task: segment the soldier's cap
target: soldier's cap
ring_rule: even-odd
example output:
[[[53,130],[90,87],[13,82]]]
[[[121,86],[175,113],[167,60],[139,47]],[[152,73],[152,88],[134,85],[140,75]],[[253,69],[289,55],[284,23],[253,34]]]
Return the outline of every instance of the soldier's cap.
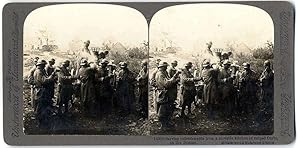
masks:
[[[192,65],[192,62],[187,62],[185,65],[185,67],[192,67],[193,63]]]
[[[265,66],[270,66],[271,64],[272,63],[268,60],[267,59],[264,63]]]
[[[62,64],[70,64],[70,61],[69,60],[65,60],[65,62],[64,60]]]
[[[110,62],[106,59],[102,59],[101,62],[101,64],[108,64]]]
[[[250,67],[250,63],[243,63],[244,70],[245,69],[249,69]]]
[[[156,59],[156,64],[159,64],[161,61],[161,59]]]
[[[221,56],[222,55],[223,56],[227,56],[229,54],[226,52],[222,52]]]
[[[38,58],[34,58],[33,62],[34,60],[34,62],[38,62],[39,59]]]
[[[88,40],[83,43],[87,44],[85,43],[90,43],[90,40]]]
[[[85,66],[88,65],[88,61],[86,59],[82,59],[80,64],[81,66]]]
[[[125,62],[121,62],[120,65],[121,68],[127,67],[127,63]]]
[[[42,65],[46,65],[47,63],[45,60],[39,59],[36,64],[36,66]]]
[[[55,58],[54,60],[53,58],[48,61],[50,62],[55,62]]]
[[[110,66],[115,66],[113,67],[117,66],[114,64],[114,60],[110,60],[108,64]]]
[[[210,66],[210,62],[209,61],[205,61],[203,64],[203,68],[204,67]]]
[[[223,65],[231,65],[231,62],[228,60],[224,60],[223,63]]]
[[[160,61],[158,65],[158,68],[163,67],[167,67],[168,65],[168,63],[163,61]]]
[[[170,63],[172,64],[177,64],[179,63],[175,60]]]
[[[143,64],[141,65],[147,65],[148,63],[148,61],[147,60],[143,60],[141,63]]]

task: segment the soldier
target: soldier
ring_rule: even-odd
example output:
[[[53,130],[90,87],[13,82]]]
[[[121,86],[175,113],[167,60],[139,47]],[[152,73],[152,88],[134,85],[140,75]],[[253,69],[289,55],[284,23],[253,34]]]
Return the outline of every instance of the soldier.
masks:
[[[96,95],[97,99],[96,100],[96,110],[100,113],[99,111],[102,111],[104,113],[110,112],[112,108],[112,97],[111,99],[112,93],[112,88],[110,84],[110,80],[112,76],[109,73],[108,67],[107,66],[109,62],[105,59],[102,59],[101,64],[98,69],[96,73],[96,90],[97,88]]]
[[[230,65],[232,64],[228,61],[230,60],[224,60],[223,64],[223,68],[221,68],[219,74],[218,78],[219,82],[219,89],[221,92],[221,99],[223,103],[222,102],[224,108],[224,112],[226,116],[231,115],[233,107],[234,99],[235,95],[233,83],[233,79],[231,76]]]
[[[239,68],[240,70],[240,66],[236,63],[238,63],[238,61],[234,61],[231,65],[231,69],[230,67],[231,72],[231,76],[233,79],[233,85],[235,89],[235,95],[234,99],[235,97],[234,104],[234,111],[240,111],[240,107],[239,94],[239,81],[240,73],[241,75]]]
[[[84,48],[82,49],[84,53],[85,52],[89,54],[91,54],[90,49],[89,51],[90,40],[86,40],[88,41],[84,42]]]
[[[210,64],[210,62],[206,61],[205,63],[204,61],[203,67],[202,74],[201,74],[204,85],[203,92],[203,99],[208,109],[208,118],[211,119],[215,117],[216,104],[217,106],[219,96],[218,91],[218,72],[217,70],[212,68]]]
[[[120,69],[118,73],[117,74],[116,79],[116,83],[118,95],[119,99],[120,99],[121,111],[123,111],[124,114],[130,114],[132,107],[132,99],[130,95],[130,89],[133,78],[132,73],[127,67],[127,63],[125,62],[121,62],[120,65]]]
[[[108,72],[111,77],[110,80],[110,85],[112,89],[112,94],[111,98],[113,103],[113,109],[119,108],[118,107],[118,103],[116,92],[116,74],[117,72],[115,63],[114,65],[114,60],[111,60],[108,65]]]
[[[244,69],[240,76],[239,80],[239,84],[240,88],[241,96],[240,100],[241,106],[243,110],[242,112],[249,114],[254,113],[254,109],[255,105],[257,102],[257,95],[256,97],[257,90],[257,86],[256,84],[257,80],[256,73],[250,69],[250,64],[248,63],[243,63],[243,67]]]
[[[170,120],[174,110],[174,97],[171,97],[171,95],[170,88],[174,87],[174,86],[178,80],[178,75],[180,72],[178,71],[171,79],[169,76],[166,70],[168,65],[166,62],[161,61],[158,66],[158,71],[156,74],[155,78],[157,89],[157,100],[158,114],[159,120],[161,123],[161,128],[167,128],[175,126],[170,122]]]
[[[45,69],[47,74],[47,75],[51,75],[55,70],[55,69],[53,65],[55,64],[55,59],[52,59],[48,61],[48,64]],[[49,90],[51,91],[50,94],[51,98],[54,99],[54,95],[55,85],[55,81],[54,81],[50,83],[49,86]]]
[[[185,113],[184,112],[186,108],[187,105],[188,107],[188,116],[193,116],[193,115],[191,111],[191,105],[195,100],[196,92],[195,81],[200,81],[200,78],[194,78],[194,77],[190,71],[190,70],[192,67],[193,66],[191,62],[189,62],[185,64],[185,68],[184,68],[181,76],[182,92],[182,98],[183,100],[181,113],[181,117],[186,117]]]
[[[259,79],[260,83],[262,96],[262,100],[265,106],[265,109],[268,111],[272,111],[273,109],[273,103],[274,85],[274,72],[271,68],[271,64],[269,60],[266,60],[264,63],[264,68],[265,68],[261,75]]]
[[[169,69],[168,68],[168,73],[171,78],[177,71],[176,66],[177,68],[178,62],[176,60],[172,62],[171,61],[171,65]]]
[[[52,107],[52,103],[53,103],[50,96],[50,91],[48,86],[49,84],[50,83],[54,81],[55,73],[54,71],[51,75],[47,76],[45,69],[46,61],[44,60],[38,60],[37,64],[36,65],[37,67],[34,73],[34,81],[35,87],[36,93],[35,91],[36,105],[36,117],[39,123],[39,127],[42,128],[49,128],[50,126],[49,121],[53,111]]]
[[[34,79],[34,73],[36,69],[36,65],[39,59],[39,57],[35,57],[33,63],[34,61],[34,65],[30,70],[28,78],[28,83],[30,84],[31,90],[31,105],[34,111],[36,110],[36,101],[35,94]]]
[[[84,111],[87,116],[91,116],[94,117],[95,115],[95,111],[94,106],[96,97],[95,94],[95,83],[94,85],[95,79],[95,69],[91,68],[88,63],[87,60],[83,59],[82,58],[80,65],[81,66],[79,70],[79,77],[81,85],[80,96],[81,101],[83,108]]]
[[[63,106],[64,108],[64,113],[68,113],[69,109],[69,101],[72,100],[73,90],[73,84],[72,86],[73,81],[77,79],[77,76],[71,76],[70,72],[69,72],[68,68],[70,64],[70,62],[71,61],[67,60],[63,62],[60,68],[60,70],[58,74],[58,89],[59,99],[58,103],[59,107],[59,113],[62,114],[63,114]]]
[[[158,67],[159,63],[161,60],[162,59],[157,59],[155,62],[155,66],[156,66],[155,68],[151,74],[150,79],[150,84],[153,88],[153,96],[154,108],[157,113],[158,111],[158,109],[156,105],[157,105],[156,100],[157,96],[157,92],[156,89],[157,89],[155,80],[156,74],[158,71]]]
[[[179,63],[175,60],[176,61],[171,62],[171,66],[170,67],[167,71],[168,71],[168,75],[171,77],[173,77],[176,73],[178,70],[176,68],[178,64]],[[177,101],[176,103],[177,99],[177,95],[178,91],[177,93],[178,87],[178,82],[177,84],[173,86],[175,87],[169,90],[172,90],[172,94],[174,94],[172,96],[175,101],[174,104],[175,102],[175,108],[177,105]],[[178,104],[180,104],[180,101],[178,101]]]
[[[148,75],[149,77],[148,68],[148,63],[145,59],[143,62],[142,60],[142,68],[139,73],[136,79],[138,83],[139,95],[139,102],[141,105],[141,109],[142,115],[144,119],[148,117]]]

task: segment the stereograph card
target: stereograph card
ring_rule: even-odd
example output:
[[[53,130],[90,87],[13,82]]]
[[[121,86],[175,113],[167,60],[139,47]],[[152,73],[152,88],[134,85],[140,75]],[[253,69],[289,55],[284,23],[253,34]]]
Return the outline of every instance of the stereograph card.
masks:
[[[294,57],[294,20],[295,12],[293,4],[285,1],[230,1],[223,2],[110,2],[12,3],[6,4],[3,9],[3,43],[4,141],[10,145],[89,145],[106,144],[157,145],[179,144],[184,145],[209,144],[290,144],[295,138]]]

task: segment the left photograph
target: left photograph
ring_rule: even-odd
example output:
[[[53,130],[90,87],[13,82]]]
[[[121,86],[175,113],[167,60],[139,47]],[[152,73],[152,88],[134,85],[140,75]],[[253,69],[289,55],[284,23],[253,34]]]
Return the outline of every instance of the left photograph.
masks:
[[[104,4],[63,4],[41,7],[31,12],[27,17],[24,24],[23,49],[23,90],[24,110],[23,114],[24,126],[24,133],[30,135],[60,134],[67,135],[149,135],[148,122],[148,36],[147,22],[143,15],[135,9],[123,6]]]

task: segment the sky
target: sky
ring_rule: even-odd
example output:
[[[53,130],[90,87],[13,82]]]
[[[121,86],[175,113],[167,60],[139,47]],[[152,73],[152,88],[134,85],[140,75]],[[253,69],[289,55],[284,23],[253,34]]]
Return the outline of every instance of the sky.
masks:
[[[153,17],[150,24],[150,51],[155,49],[153,48],[162,46],[162,39],[172,40],[173,46],[181,47],[185,51],[205,50],[207,42],[212,41],[213,43],[213,48],[225,48],[227,44],[244,44],[250,48],[254,48],[262,46],[268,41],[274,42],[274,28],[272,20],[268,13],[261,9],[256,7],[236,4],[187,4],[185,5],[173,6],[165,8],[156,13]]]
[[[36,42],[39,30],[46,30],[51,38],[61,48],[67,48],[71,40],[80,40],[85,41],[89,39],[91,41],[91,45],[101,45],[102,42],[110,40],[114,42],[120,42],[126,46],[140,46],[141,43],[148,40],[148,25],[143,15],[136,10],[128,7],[115,5],[103,4],[63,4],[59,5],[55,5],[42,7],[31,12],[27,17],[24,24],[24,43]]]

